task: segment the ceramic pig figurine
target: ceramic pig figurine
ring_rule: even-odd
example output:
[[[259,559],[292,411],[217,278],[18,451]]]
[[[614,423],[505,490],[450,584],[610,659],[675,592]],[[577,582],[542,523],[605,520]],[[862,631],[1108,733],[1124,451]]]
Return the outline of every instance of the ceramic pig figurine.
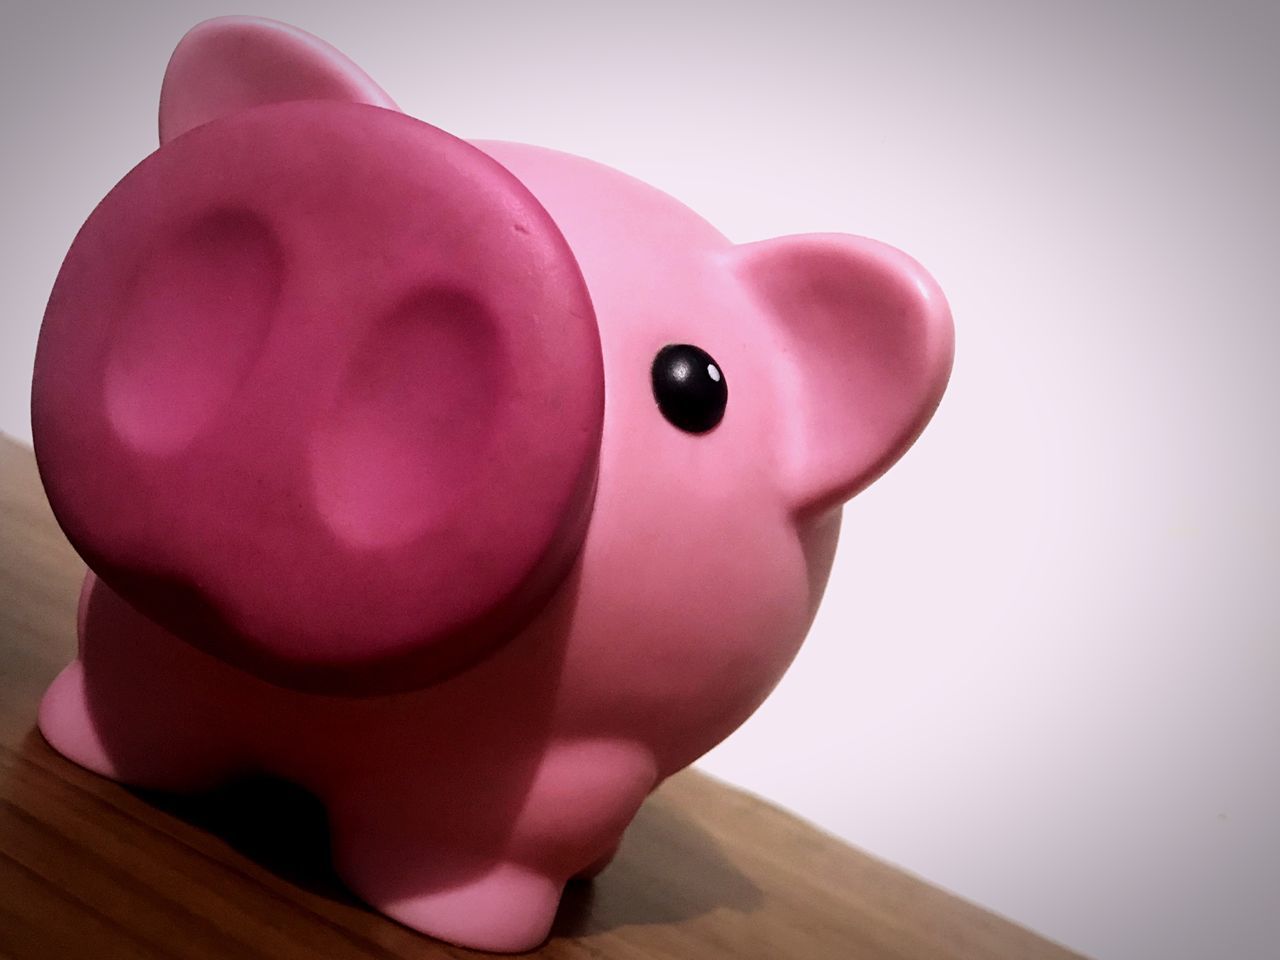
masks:
[[[534,948],[547,934],[566,880],[602,869],[646,794],[736,729],[761,703],[793,658],[815,613],[835,550],[841,503],[881,474],[918,435],[940,399],[952,360],[952,329],[944,297],[919,264],[890,247],[848,235],[793,236],[736,246],[671,197],[607,167],[535,146],[463,141],[402,113],[362,71],[322,41],[277,22],[233,17],[198,25],[173,53],[160,97],[161,146],[109,192],[74,240],[52,293],[39,341],[32,397],[38,465],[59,522],[89,566],[79,614],[79,653],[41,703],[39,726],[54,748],[85,767],[129,784],[190,792],[254,771],[284,777],[314,792],[328,808],[336,870],[363,900],[407,925],[458,944],[504,952]]]

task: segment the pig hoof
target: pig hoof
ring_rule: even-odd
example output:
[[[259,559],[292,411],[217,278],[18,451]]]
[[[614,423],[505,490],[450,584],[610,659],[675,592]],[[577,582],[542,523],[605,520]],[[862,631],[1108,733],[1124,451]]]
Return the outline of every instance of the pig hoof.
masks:
[[[203,744],[194,746],[174,725],[137,727],[118,722],[119,718],[95,716],[87,697],[84,663],[77,658],[60,673],[43,696],[38,713],[38,729],[57,753],[94,773],[139,788],[186,793],[207,791],[233,778],[239,770],[230,757]]]
[[[43,696],[38,713],[38,728],[47,742],[61,755],[90,771],[109,778],[118,779],[119,775],[103,747],[89,713],[84,691],[82,662],[76,659],[62,670]]]
[[[377,909],[404,924],[450,943],[475,949],[507,953],[532,950],[546,940],[562,894],[562,884],[520,864],[503,863],[476,879],[462,885],[388,903],[374,903]]]

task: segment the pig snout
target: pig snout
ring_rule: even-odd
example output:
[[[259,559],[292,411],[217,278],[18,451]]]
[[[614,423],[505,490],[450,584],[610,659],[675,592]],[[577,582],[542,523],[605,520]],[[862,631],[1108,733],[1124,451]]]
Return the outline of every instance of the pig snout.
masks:
[[[33,427],[41,472],[60,523],[99,576],[142,612],[213,655],[285,686],[347,695],[424,687],[474,663],[527,623],[562,581],[579,550],[591,511],[603,413],[603,375],[596,319],[576,261],[547,212],[509,172],[468,144],[400,113],[357,104],[294,102],[255,108],[193,129],[151,154],[108,195],[76,238],[55,286],[41,332],[33,390]]]

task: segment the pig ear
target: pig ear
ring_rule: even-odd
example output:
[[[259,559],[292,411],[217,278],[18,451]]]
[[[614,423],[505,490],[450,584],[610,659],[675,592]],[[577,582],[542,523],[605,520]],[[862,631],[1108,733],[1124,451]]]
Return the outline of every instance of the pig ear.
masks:
[[[302,30],[280,22],[256,17],[228,16],[201,22],[182,38],[171,57],[162,84],[159,115],[160,140],[162,144],[201,124],[251,107],[274,102],[301,100],[330,100],[370,104],[396,110],[396,104],[369,76],[337,49]]]
[[[837,506],[873,481],[904,453],[926,424],[940,400],[951,369],[953,334],[949,308],[937,284],[916,261],[892,247],[860,237],[824,234],[780,238],[733,248],[736,269],[775,318],[784,403],[781,409],[783,485],[796,513],[815,513]]]

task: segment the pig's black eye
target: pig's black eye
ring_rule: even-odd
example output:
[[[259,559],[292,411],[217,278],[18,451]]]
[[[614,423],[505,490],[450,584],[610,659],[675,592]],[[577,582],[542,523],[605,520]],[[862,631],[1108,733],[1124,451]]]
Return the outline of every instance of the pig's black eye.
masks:
[[[660,410],[666,419],[681,430],[692,433],[704,433],[714,428],[722,419],[727,401],[727,385],[723,371],[710,355],[696,346],[685,344],[673,344],[665,347],[656,355],[651,372],[653,393]]]

